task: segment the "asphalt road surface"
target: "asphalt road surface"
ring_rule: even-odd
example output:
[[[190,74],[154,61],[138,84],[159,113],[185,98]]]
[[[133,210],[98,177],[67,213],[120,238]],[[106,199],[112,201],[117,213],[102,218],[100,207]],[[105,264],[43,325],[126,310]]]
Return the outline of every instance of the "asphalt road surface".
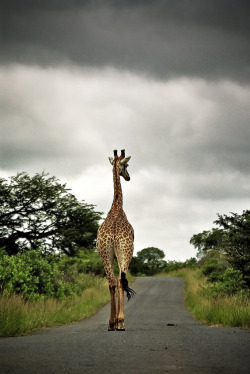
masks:
[[[54,328],[48,328],[24,337],[0,338],[0,374],[74,374],[88,373],[115,374],[155,374],[160,373],[239,374],[250,373],[250,334],[248,330],[234,328],[208,327],[197,322],[187,311],[184,304],[184,280],[180,278],[172,278],[162,277],[156,278],[146,277],[137,279],[133,285],[136,295],[134,299],[126,301],[125,314],[126,331],[118,331],[108,332],[109,305],[105,306],[94,316],[78,323]]]

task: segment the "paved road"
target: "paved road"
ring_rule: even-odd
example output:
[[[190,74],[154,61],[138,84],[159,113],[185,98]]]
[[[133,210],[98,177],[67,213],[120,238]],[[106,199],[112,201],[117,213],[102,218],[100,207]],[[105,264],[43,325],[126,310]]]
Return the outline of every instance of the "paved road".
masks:
[[[196,322],[187,311],[184,304],[183,290],[184,282],[182,278],[148,278],[138,278],[133,286],[137,294],[135,298],[126,303],[125,313],[126,317],[126,331],[122,332],[117,331],[107,332],[107,323],[109,315],[109,305],[105,306],[94,316],[79,323],[60,327],[45,329],[25,337],[7,338],[0,338],[0,374],[79,374],[84,373],[107,374],[149,374],[167,373],[232,374],[239,374],[250,373],[250,331],[233,328],[224,328],[208,327]]]

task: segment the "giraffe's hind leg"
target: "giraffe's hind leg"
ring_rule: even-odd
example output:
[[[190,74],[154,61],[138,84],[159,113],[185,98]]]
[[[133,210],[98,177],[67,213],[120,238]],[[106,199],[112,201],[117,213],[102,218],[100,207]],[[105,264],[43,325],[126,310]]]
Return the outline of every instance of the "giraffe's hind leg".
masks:
[[[109,286],[110,294],[111,308],[110,313],[110,317],[109,322],[108,331],[115,331],[117,327],[116,310],[116,286]]]
[[[117,321],[117,331],[125,331],[125,325],[124,321],[125,317],[124,312],[124,291],[126,291],[128,296],[128,290],[132,291],[128,286],[128,281],[127,283],[126,275],[133,253],[133,242],[129,243],[130,244],[125,243],[120,239],[116,244],[116,254],[118,261],[120,271],[119,273],[118,286],[117,284],[118,290],[118,298]],[[130,294],[129,300],[132,295],[134,294]]]
[[[110,315],[109,322],[108,331],[112,331],[116,330],[117,324],[116,300],[116,294],[117,282],[114,273],[113,266],[115,254],[114,251],[114,247],[112,242],[111,239],[108,245],[109,246],[100,245],[103,243],[97,243],[99,244],[97,248],[101,256],[103,263],[106,275],[109,283],[110,299]]]
[[[116,302],[116,294],[117,282],[112,268],[112,270],[107,269],[106,271],[105,264],[104,266],[107,276],[109,284],[110,298],[110,315],[109,322],[108,331],[112,331],[116,330],[117,325],[117,321]]]
[[[121,274],[119,275],[118,286],[118,301],[117,320],[117,327],[116,327],[118,331],[123,331],[125,330],[125,326],[124,319],[125,318],[124,313],[124,291],[121,279]]]

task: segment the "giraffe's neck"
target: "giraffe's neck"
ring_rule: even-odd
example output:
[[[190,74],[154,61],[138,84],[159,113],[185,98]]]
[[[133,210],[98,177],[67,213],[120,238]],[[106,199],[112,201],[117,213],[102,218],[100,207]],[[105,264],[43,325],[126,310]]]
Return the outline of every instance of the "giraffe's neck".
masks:
[[[116,160],[114,161],[113,172],[114,190],[114,196],[112,205],[112,209],[116,210],[117,211],[123,208],[123,201],[122,190],[121,186],[119,168],[119,164],[118,160]]]

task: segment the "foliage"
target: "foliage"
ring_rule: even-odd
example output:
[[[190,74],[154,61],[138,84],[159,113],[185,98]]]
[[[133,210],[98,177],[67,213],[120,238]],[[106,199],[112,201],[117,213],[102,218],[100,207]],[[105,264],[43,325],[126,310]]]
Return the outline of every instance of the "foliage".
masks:
[[[10,255],[30,249],[43,248],[44,252],[48,253],[59,250],[71,256],[76,254],[77,248],[81,247],[92,248],[95,243],[98,226],[98,222],[101,217],[101,213],[94,211],[94,206],[86,204],[83,202],[78,202],[74,195],[68,192],[65,184],[61,184],[55,177],[50,177],[44,173],[36,175],[32,177],[25,173],[20,173],[12,177],[8,181],[0,177],[0,223],[1,227],[0,238],[0,247],[4,247]]]
[[[224,235],[221,244],[221,249],[226,253],[229,263],[236,269],[242,271],[245,279],[250,286],[250,210],[245,210],[241,216],[235,213],[231,213],[231,216],[221,215],[218,214],[218,219],[214,222],[218,225],[223,228]]]
[[[72,271],[78,274],[85,274],[94,275],[105,276],[105,272],[101,258],[97,251],[89,251],[83,248],[80,248],[76,256],[70,257],[66,255],[62,255],[58,264],[59,269],[69,278],[72,276]]]
[[[208,286],[207,289],[208,294],[217,297],[217,296],[226,295],[230,296],[235,294],[244,292],[246,288],[246,283],[241,272],[232,268],[227,268],[223,274],[219,277],[217,278],[217,282],[214,283]]]
[[[193,269],[197,267],[197,259],[195,257],[191,257],[191,258],[186,260],[183,264],[183,268],[184,267],[188,268]]]
[[[210,231],[203,231],[202,233],[194,234],[190,240],[190,244],[191,244],[198,250],[198,254],[202,254],[207,251],[212,249],[216,249],[219,248],[223,235],[223,230],[215,228],[211,228],[213,229]]]
[[[132,275],[137,276],[145,275],[144,270],[144,264],[136,257],[138,256],[133,256],[131,260],[129,265],[129,269]]]
[[[245,292],[246,288],[247,288],[245,279],[244,281],[243,273],[239,270],[232,268],[229,263],[226,255],[217,250],[210,250],[204,257],[200,263],[201,274],[206,277],[206,282],[209,284],[205,287],[209,295],[213,295],[214,297],[224,295],[231,295],[240,292]]]
[[[221,228],[214,228],[210,231],[204,231],[201,233],[193,235],[190,241],[198,251],[198,255],[204,256],[210,251],[215,249],[226,255],[226,259],[233,268],[242,272],[244,278],[248,285],[250,285],[250,210],[246,210],[240,215],[236,213],[231,213],[231,215],[222,215],[218,214],[218,219],[213,222]]]
[[[165,273],[184,268],[193,268],[197,267],[197,260],[193,257],[183,262],[181,261],[167,261],[163,260],[164,256],[165,255],[163,251],[153,247],[149,247],[142,250],[137,253],[137,256],[133,257],[130,263],[130,267],[129,267],[131,274],[137,276],[141,276],[145,275],[150,276],[158,274],[162,272]]]
[[[43,258],[39,251],[31,250],[25,253],[14,256],[8,256],[2,249],[0,260],[0,292],[4,295],[9,295],[14,293],[23,295],[27,299],[34,301],[42,297],[46,297],[50,296],[61,297],[68,294],[70,291],[68,287],[59,279],[59,273],[56,267],[55,261]]]
[[[165,257],[165,255],[163,251],[157,248],[153,247],[149,247],[137,252],[137,256],[142,262],[147,263],[153,266],[161,264],[161,260]]]
[[[85,289],[92,286],[94,281],[95,275],[103,275],[103,267],[101,263],[100,257],[97,253],[85,252],[85,258],[83,255],[79,257],[74,258],[64,255],[60,257],[54,255],[44,256],[39,250],[31,250],[15,255],[10,256],[2,249],[0,253],[0,294],[6,295],[17,294],[21,294],[25,299],[34,301],[40,299],[44,299],[51,297],[62,299],[66,297],[79,295]],[[86,273],[93,275],[89,277]]]
[[[208,281],[213,282],[219,280],[220,280],[221,277],[223,273],[226,269],[226,266],[216,258],[208,258],[207,260],[201,269],[202,274],[208,277]]]
[[[137,256],[133,257],[130,264],[130,268],[131,274],[136,275],[154,275],[160,271],[164,267],[165,263],[163,259],[165,255],[163,251],[157,248],[153,247],[149,247],[137,252]]]
[[[183,262],[181,261],[166,261],[164,268],[163,267],[162,272],[169,272],[174,271],[185,268],[194,268],[197,266],[197,262],[196,258],[193,257]]]

